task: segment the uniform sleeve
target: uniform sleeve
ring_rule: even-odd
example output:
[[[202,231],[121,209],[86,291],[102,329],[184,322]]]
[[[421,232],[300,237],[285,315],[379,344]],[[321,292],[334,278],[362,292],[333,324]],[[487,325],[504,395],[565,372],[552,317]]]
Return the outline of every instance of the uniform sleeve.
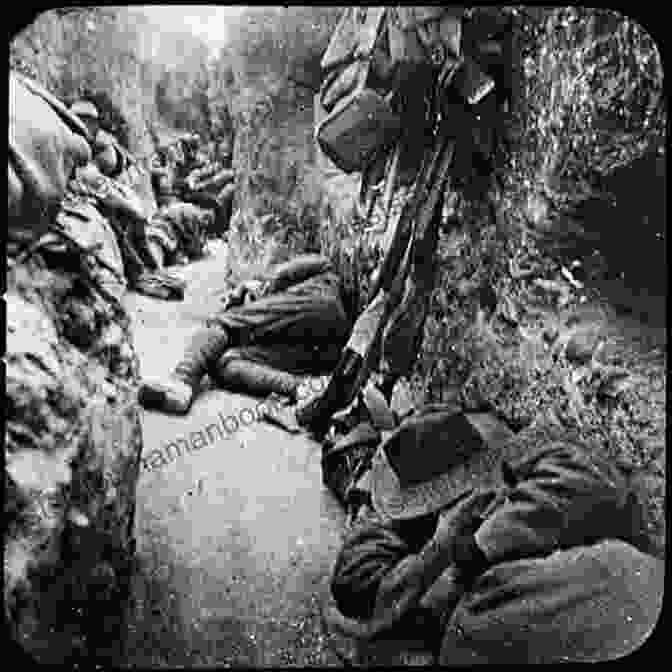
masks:
[[[278,265],[272,272],[269,282],[269,293],[278,292],[282,291],[288,287],[330,270],[332,266],[330,260],[324,256],[307,254],[298,257],[288,262]]]
[[[433,517],[404,522],[402,528],[392,523],[384,523],[373,513],[372,522],[361,523],[347,535],[336,562],[332,578],[332,593],[337,606],[343,615],[353,618],[391,624],[402,618],[406,612],[418,606],[423,596],[442,573],[452,564],[450,554],[433,536],[436,528],[436,521]]]
[[[628,496],[625,480],[615,467],[599,460],[583,449],[568,443],[559,442],[512,468],[512,473],[518,481],[509,491],[503,503],[492,512],[475,533],[475,541],[491,564],[507,560],[548,554],[561,548],[567,548],[603,538],[628,538],[631,517],[624,515]]]
[[[341,612],[347,617],[366,619],[372,615],[381,582],[403,559],[409,555],[410,549],[401,537],[389,528],[381,524],[369,524],[349,534],[345,539],[336,561],[332,576],[331,589],[336,604]]]

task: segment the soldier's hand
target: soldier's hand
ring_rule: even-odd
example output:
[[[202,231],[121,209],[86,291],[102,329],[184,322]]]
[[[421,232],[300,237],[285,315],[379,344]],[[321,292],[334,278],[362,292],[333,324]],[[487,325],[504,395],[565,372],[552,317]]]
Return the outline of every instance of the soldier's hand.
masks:
[[[482,521],[481,516],[495,496],[492,492],[479,493],[473,492],[441,514],[434,535],[434,540],[450,557],[450,562],[454,561],[455,546],[459,538],[475,533]]]

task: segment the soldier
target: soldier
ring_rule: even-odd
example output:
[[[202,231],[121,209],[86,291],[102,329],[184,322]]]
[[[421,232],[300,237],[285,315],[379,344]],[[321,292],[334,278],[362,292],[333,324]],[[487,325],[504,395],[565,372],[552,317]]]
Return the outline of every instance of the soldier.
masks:
[[[609,660],[633,652],[651,632],[662,608],[664,562],[650,555],[641,504],[623,472],[612,463],[558,428],[545,425],[472,452],[465,448],[464,421],[480,432],[484,426],[478,414],[441,414],[434,412],[405,423],[379,447],[372,467],[368,500],[356,525],[346,534],[334,568],[331,585],[336,608],[328,606],[323,614],[330,633],[351,636],[363,644],[384,636],[395,640],[418,637],[438,653],[440,665],[466,666],[476,663],[537,663]]]
[[[184,262],[202,256],[204,248],[205,236],[212,223],[213,217],[211,212],[191,203],[184,202],[180,199],[177,186],[178,174],[179,153],[175,147],[160,147],[152,163],[152,182],[159,210],[151,217],[147,230],[148,246],[156,267],[160,269],[167,265]]]
[[[225,138],[217,145],[216,154],[213,160],[202,167],[191,172],[186,181],[190,192],[189,199],[193,202],[206,207],[211,207],[214,211],[213,233],[221,237],[228,231],[230,224],[232,207],[235,190],[235,173],[231,168],[231,150],[229,141]]]
[[[71,105],[70,111],[83,121],[89,132],[94,161],[102,173],[110,177],[116,178],[127,167],[128,155],[122,148],[114,136],[101,127],[99,110],[93,103],[87,100],[78,100]]]
[[[174,177],[175,168],[172,154],[168,145],[159,145],[151,159],[150,164],[150,172],[153,190],[158,206],[161,207],[173,193]]]
[[[49,228],[59,208],[69,180],[77,167],[84,165],[91,160],[91,149],[87,138],[88,130],[79,119],[71,114],[61,101],[52,96],[35,82],[12,71],[9,80],[10,115],[9,120],[8,189],[8,255],[13,256],[26,246],[34,244]]]
[[[238,288],[229,301],[198,330],[191,340],[181,360],[169,375],[153,380],[146,380],[140,390],[139,399],[142,405],[168,413],[183,414],[188,412],[197,393],[201,379],[208,373],[222,385],[236,384],[254,392],[280,392],[290,397],[295,396],[300,381],[296,375],[308,373],[323,373],[336,363],[352,323],[349,295],[351,288],[335,273],[329,259],[315,255],[304,255],[273,268],[264,281],[247,283]]]
[[[78,171],[69,186],[66,201],[66,207],[76,212],[78,205],[87,204],[96,208],[102,214],[112,227],[117,238],[123,260],[125,274],[130,286],[134,288],[138,280],[147,268],[155,269],[156,265],[149,249],[146,235],[147,209],[140,198],[131,187],[114,178],[120,176],[124,168],[125,162],[124,157],[113,136],[100,128],[98,109],[89,101],[78,101],[71,106],[71,111],[81,119],[91,134],[94,150],[92,162]]]
[[[198,134],[192,134],[188,133],[180,137],[175,145],[179,150],[179,156],[175,166],[175,191],[179,199],[183,201],[189,201],[191,189],[187,181],[189,176],[193,171],[203,167],[198,152],[201,141]]]

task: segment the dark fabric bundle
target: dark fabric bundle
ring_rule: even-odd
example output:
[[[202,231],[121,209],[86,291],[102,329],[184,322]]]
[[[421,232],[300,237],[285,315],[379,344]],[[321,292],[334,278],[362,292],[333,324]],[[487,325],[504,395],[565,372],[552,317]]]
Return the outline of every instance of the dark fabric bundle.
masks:
[[[334,493],[344,507],[348,507],[355,502],[350,502],[350,497],[359,480],[370,467],[371,461],[380,441],[380,433],[373,428],[369,423],[360,423],[332,446],[325,445],[321,464],[324,484]]]
[[[340,300],[339,290],[340,282],[335,273],[323,273],[291,286],[282,292],[265,296],[246,305],[229,309],[212,318],[212,322],[241,335],[241,345],[288,344],[325,347],[338,342],[342,348],[351,328]]]
[[[36,241],[47,229],[65,192],[68,181],[75,168],[88,162],[91,157],[91,149],[87,141],[85,128],[59,101],[35,83],[11,71],[9,85],[8,208],[8,250],[11,254],[15,246]]]
[[[331,262],[325,257],[315,254],[314,255],[306,254],[284,263],[278,265],[273,268],[270,275],[267,293],[274,293],[283,291],[288,287],[300,283],[312,276],[327,272],[333,270]]]
[[[409,545],[394,531],[388,527],[378,526],[364,526],[347,536],[335,563],[331,586],[332,594],[339,609],[344,615],[354,618],[369,618],[372,614],[380,582],[389,571],[395,565],[411,552]]]
[[[512,665],[610,661],[627,655],[642,645],[655,626],[661,612],[664,588],[664,563],[621,541],[607,540],[591,546],[579,546],[539,558],[519,560],[498,565],[486,572],[458,605],[448,624],[442,644],[439,665],[464,666],[492,663]]]
[[[209,223],[212,219],[211,213],[192,204],[179,202],[164,207],[152,217],[146,231],[147,238],[158,242],[169,256],[181,252],[191,259],[198,258],[203,255],[205,235]]]

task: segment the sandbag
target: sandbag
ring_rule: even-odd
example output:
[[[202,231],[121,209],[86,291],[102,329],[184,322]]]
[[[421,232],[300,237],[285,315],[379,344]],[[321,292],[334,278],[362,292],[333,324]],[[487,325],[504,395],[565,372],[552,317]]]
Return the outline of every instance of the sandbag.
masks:
[[[75,167],[86,164],[91,158],[91,149],[86,138],[86,128],[62,104],[36,84],[10,71],[9,94],[8,209],[8,251],[11,255],[18,246],[32,241],[45,232],[65,192],[68,181]]]

